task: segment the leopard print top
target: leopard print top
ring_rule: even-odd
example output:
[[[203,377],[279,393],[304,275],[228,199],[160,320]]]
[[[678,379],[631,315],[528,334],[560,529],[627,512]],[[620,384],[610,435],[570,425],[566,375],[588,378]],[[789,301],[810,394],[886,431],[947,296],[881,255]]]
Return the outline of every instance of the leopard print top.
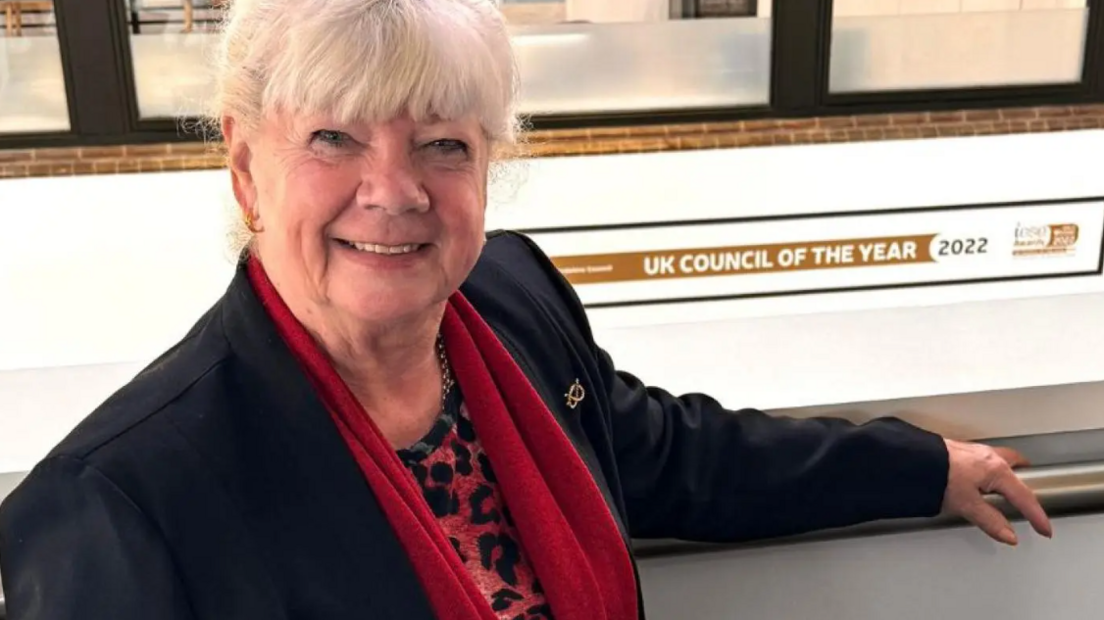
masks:
[[[454,388],[447,400],[442,414],[423,440],[397,453],[421,488],[425,499],[461,560],[501,620],[551,620],[552,613],[523,548],[515,525],[498,487],[489,459],[482,449],[458,389]]]

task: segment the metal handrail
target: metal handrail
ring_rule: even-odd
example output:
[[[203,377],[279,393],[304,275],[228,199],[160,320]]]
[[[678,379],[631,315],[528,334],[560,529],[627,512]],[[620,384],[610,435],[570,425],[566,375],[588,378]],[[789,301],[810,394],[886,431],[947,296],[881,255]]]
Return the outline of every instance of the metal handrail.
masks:
[[[644,540],[634,542],[635,556],[641,558],[706,553],[736,549],[756,548],[897,533],[926,529],[964,527],[968,525],[961,518],[945,515],[932,518],[886,520],[792,536],[736,543],[700,543],[672,540]],[[1104,461],[1087,463],[1027,468],[1017,472],[1020,478],[1033,490],[1050,517],[1058,517],[1090,512],[1104,511]],[[1014,522],[1023,518],[1003,498],[994,495],[987,497],[988,501]]]

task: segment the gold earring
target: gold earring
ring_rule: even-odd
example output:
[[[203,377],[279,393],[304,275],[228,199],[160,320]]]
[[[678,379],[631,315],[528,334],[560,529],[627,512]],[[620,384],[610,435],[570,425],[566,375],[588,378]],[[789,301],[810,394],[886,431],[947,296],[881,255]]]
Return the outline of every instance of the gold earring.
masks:
[[[259,233],[263,231],[263,227],[258,227],[252,211],[246,210],[243,213],[244,223],[248,230],[255,234]]]

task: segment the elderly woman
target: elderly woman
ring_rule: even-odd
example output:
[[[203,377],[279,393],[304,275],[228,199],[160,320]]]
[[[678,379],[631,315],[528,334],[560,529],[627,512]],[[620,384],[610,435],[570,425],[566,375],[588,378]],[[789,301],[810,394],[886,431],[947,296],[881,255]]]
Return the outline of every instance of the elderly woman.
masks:
[[[2,508],[0,557],[9,613],[14,620],[135,620],[327,618],[631,620],[642,616],[630,539],[656,537],[721,542],[790,534],[875,519],[955,513],[971,520],[1000,541],[1015,543],[1013,530],[981,493],[1003,492],[1045,536],[1051,527],[1031,493],[1011,471],[1017,455],[948,440],[888,418],[859,426],[833,419],[786,420],[749,410],[731,411],[704,395],[673,396],[620,371],[595,341],[578,300],[541,251],[521,235],[483,231],[489,164],[498,148],[515,140],[515,70],[506,26],[490,0],[236,0],[227,18],[215,112],[225,140],[234,194],[251,238],[225,294],[185,337],[96,410],[43,461]]]

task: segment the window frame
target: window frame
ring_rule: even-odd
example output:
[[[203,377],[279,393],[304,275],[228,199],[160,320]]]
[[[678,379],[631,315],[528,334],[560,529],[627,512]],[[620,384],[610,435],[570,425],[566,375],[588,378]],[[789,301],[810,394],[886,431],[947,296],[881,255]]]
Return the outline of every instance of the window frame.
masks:
[[[527,120],[533,130],[713,122],[773,118],[787,118],[1048,105],[1075,105],[1104,102],[1104,0],[1088,0],[1089,17],[1081,82],[1076,84],[830,93],[828,84],[834,0],[772,0],[771,80],[769,105],[665,110],[605,111],[534,116]],[[195,132],[195,124],[169,119],[140,119],[132,62],[127,0],[54,0],[54,5],[71,126],[68,132],[35,132],[0,134],[0,149],[94,146],[200,141],[204,137]],[[681,0],[684,14],[694,14],[697,0]]]

